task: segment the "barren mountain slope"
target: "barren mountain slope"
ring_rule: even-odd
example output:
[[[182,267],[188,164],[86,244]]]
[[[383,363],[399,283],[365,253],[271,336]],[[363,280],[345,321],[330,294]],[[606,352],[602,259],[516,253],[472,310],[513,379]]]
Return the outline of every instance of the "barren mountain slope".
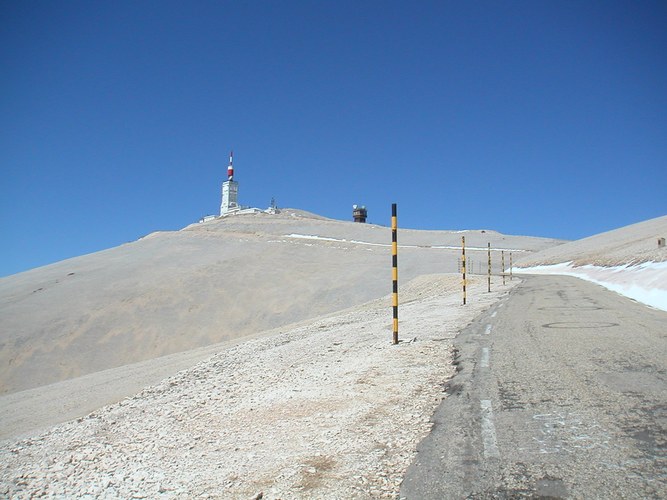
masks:
[[[627,226],[579,240],[552,247],[524,257],[516,261],[518,265],[523,267],[571,262],[576,266],[590,264],[601,266],[613,266],[631,264],[638,264],[644,262],[658,262],[667,261],[667,247],[658,248],[658,238],[667,238],[667,215]]]
[[[451,339],[477,315],[505,296],[516,281],[503,286],[497,278],[493,293],[487,293],[485,277],[474,277],[470,283],[470,302],[461,306],[460,277],[455,275],[420,276],[402,288],[400,344],[391,344],[391,314],[387,314],[387,297],[324,316],[218,351],[209,359],[119,401],[49,429],[5,440],[0,445],[0,498],[168,498],[299,499],[397,498],[400,483],[416,452],[417,443],[431,430],[431,415],[444,396],[443,386],[455,371]],[[59,422],[57,412],[50,412],[52,422]],[[35,408],[42,413],[53,405]]]
[[[390,228],[331,220],[294,210],[286,210],[279,214],[238,215],[189,226],[181,231],[155,233],[128,244],[0,279],[0,393],[6,393],[36,387],[73,377],[247,335],[338,310],[382,296],[390,290]],[[534,252],[561,242],[553,240],[518,236],[505,236],[489,230],[460,232],[399,230],[400,276],[401,282],[422,274],[456,272],[461,235],[465,235],[471,256],[490,241],[492,247]]]

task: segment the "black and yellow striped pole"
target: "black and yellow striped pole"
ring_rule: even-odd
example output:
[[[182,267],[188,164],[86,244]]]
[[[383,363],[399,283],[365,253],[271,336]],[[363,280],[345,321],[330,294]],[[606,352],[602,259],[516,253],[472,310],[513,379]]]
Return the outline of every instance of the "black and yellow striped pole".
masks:
[[[503,281],[503,285],[505,285],[506,284],[505,279],[505,266],[504,251],[501,251],[501,270]]]
[[[395,202],[392,205],[392,295],[393,317],[393,343],[394,345],[398,344],[398,277],[397,254],[397,206]]]
[[[462,236],[462,274],[463,296],[463,305],[466,305],[466,265],[465,242],[465,236]]]
[[[491,290],[491,269],[492,265],[491,260],[491,246],[489,241],[488,244],[487,248],[488,260],[488,291],[490,294]]]

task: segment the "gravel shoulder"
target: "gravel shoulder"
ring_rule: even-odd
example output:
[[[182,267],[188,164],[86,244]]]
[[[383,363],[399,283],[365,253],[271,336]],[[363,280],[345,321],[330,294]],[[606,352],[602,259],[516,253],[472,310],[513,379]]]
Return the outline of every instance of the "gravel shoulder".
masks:
[[[120,401],[42,432],[0,442],[0,494],[15,498],[46,496],[125,498],[220,498],[252,498],[262,493],[264,498],[345,498],[396,497],[405,471],[415,456],[416,445],[430,432],[432,413],[445,395],[442,387],[453,374],[452,339],[479,314],[508,292],[511,283],[486,294],[486,280],[479,278],[469,284],[468,305],[462,307],[459,275],[433,275],[418,278],[401,289],[400,345],[391,345],[391,319],[386,298],[221,350],[211,358]]]

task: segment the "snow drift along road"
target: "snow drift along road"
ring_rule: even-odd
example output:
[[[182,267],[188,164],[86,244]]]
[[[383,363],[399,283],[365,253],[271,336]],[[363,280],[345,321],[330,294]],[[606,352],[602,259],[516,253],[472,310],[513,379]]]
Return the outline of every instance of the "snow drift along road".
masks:
[[[557,274],[573,276],[596,283],[618,293],[653,307],[667,311],[667,247],[658,245],[658,238],[667,238],[667,215],[628,226],[545,250],[521,259],[516,264],[523,269],[515,269],[515,272],[534,274]]]

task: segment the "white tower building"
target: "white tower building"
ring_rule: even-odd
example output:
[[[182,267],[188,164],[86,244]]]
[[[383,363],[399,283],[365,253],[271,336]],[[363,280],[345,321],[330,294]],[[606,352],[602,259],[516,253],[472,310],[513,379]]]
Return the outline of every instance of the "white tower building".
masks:
[[[233,168],[233,150],[230,154],[229,164],[227,173],[229,179],[222,184],[222,200],[220,210],[220,215],[222,216],[234,211],[240,210],[238,203],[238,182],[233,180],[234,171]]]

